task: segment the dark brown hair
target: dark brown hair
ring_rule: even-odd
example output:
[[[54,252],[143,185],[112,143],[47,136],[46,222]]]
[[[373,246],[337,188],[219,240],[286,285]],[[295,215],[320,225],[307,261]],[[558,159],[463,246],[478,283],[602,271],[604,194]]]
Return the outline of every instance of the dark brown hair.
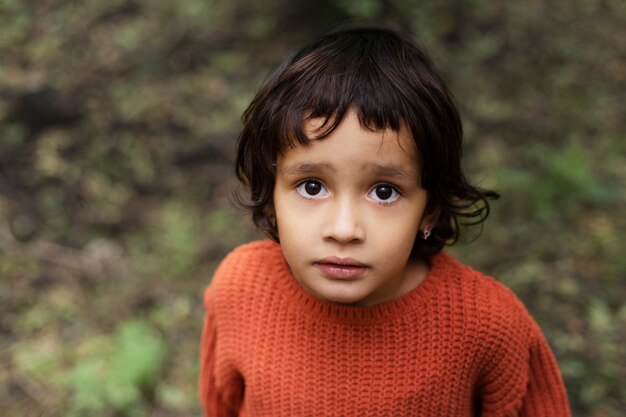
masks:
[[[393,30],[376,27],[352,27],[337,30],[325,35],[283,62],[266,81],[242,116],[243,128],[239,138],[236,165],[237,176],[249,189],[250,199],[235,193],[236,201],[251,212],[254,223],[272,239],[279,242],[272,206],[277,157],[288,146],[307,145],[311,139],[303,132],[303,123],[314,118],[325,118],[325,130],[317,138],[322,139],[334,130],[351,107],[355,110],[362,126],[372,130],[391,129],[399,132],[402,122],[408,127],[416,143],[420,160],[422,186],[428,193],[428,202],[424,215],[434,219],[432,235],[427,241],[416,237],[412,253],[412,258],[427,258],[440,251],[444,245],[457,242],[460,232],[460,219],[465,218],[464,225],[481,224],[489,214],[488,198],[498,198],[498,193],[469,185],[461,171],[462,127],[458,111],[447,88],[428,57],[410,38]]]

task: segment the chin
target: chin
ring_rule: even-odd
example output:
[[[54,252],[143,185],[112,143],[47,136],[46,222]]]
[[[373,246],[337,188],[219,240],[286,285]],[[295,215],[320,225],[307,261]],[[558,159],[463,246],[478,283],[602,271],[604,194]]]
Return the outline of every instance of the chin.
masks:
[[[323,300],[327,302],[335,304],[339,304],[349,306],[361,306],[364,300],[363,297],[353,295],[341,294],[327,294],[329,295],[323,296]]]

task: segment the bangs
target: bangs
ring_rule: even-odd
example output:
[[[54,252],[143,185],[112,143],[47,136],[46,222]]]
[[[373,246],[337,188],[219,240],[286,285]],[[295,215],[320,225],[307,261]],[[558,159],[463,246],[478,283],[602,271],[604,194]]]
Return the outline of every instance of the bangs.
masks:
[[[363,62],[367,51],[346,51],[353,52],[350,56],[337,56],[323,68],[314,62],[323,57],[316,56],[302,61],[294,69],[301,66],[303,73],[307,74],[305,79],[300,79],[298,90],[294,89],[293,97],[286,98],[291,105],[285,107],[286,113],[282,119],[285,123],[282,130],[288,140],[296,139],[300,143],[305,144],[308,140],[302,125],[312,119],[325,119],[314,138],[322,138],[330,134],[343,119],[348,110],[354,108],[363,127],[372,130],[390,129],[399,132],[402,120],[407,117],[406,107],[401,99],[399,91],[395,89],[391,80],[385,77],[384,70],[377,62]]]
[[[436,81],[424,75],[432,72],[427,58],[414,48],[407,48],[406,43],[395,34],[391,36],[383,31],[375,33],[354,31],[352,36],[335,37],[331,34],[297,54],[277,71],[278,75],[267,80],[268,97],[272,97],[272,113],[268,129],[281,139],[281,151],[287,146],[293,147],[298,144],[306,145],[310,139],[319,139],[328,136],[340,123],[350,108],[354,109],[363,127],[372,130],[390,129],[397,132],[405,122],[414,136],[425,134],[430,130],[428,125],[438,107],[433,99],[440,93]],[[323,118],[321,126],[312,137],[307,136],[303,127],[307,121]],[[424,71],[416,71],[416,62],[424,66]]]

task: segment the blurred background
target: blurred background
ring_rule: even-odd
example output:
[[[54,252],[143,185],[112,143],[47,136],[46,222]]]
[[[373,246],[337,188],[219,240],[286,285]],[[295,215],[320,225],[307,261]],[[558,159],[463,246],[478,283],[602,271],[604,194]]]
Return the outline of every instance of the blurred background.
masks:
[[[258,237],[246,215],[234,210],[228,200],[234,181],[232,167],[241,114],[268,73],[288,53],[337,24],[351,20],[385,23],[410,33],[432,54],[455,95],[466,127],[466,170],[471,181],[502,192],[479,240],[450,249],[462,260],[498,278],[519,294],[546,333],[561,366],[575,416],[609,417],[626,415],[626,89],[626,4],[621,0],[565,0],[512,2],[503,0],[346,0],[309,2],[301,0],[232,1],[198,0],[0,0],[0,416],[200,416],[196,393],[198,343],[203,316],[202,292],[219,260],[235,245]]]

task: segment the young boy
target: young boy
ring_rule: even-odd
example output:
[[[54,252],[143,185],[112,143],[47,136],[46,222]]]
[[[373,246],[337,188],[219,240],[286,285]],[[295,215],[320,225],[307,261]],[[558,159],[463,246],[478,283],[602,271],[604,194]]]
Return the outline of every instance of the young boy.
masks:
[[[249,207],[254,221],[272,240],[250,243],[233,250],[220,265],[205,295],[206,316],[201,345],[200,398],[207,416],[444,416],[570,416],[567,398],[557,364],[542,333],[515,295],[498,282],[456,261],[441,248],[458,240],[460,218],[477,225],[488,215],[488,200],[498,194],[468,185],[460,169],[462,131],[459,116],[446,87],[423,52],[411,40],[389,29],[353,28],[330,33],[286,61],[265,83],[244,115],[238,151],[237,174],[250,189]]]

